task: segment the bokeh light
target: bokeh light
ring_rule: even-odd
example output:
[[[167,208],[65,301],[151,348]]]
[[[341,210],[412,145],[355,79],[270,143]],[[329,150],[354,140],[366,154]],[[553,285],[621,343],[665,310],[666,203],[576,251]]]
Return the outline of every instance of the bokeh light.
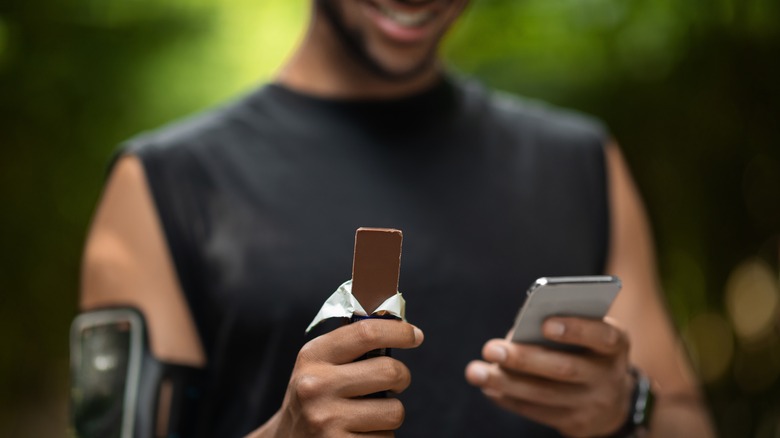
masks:
[[[726,308],[737,336],[746,343],[755,343],[774,335],[775,320],[777,320],[780,303],[780,291],[774,272],[766,262],[757,258],[752,258],[738,265],[731,273],[726,284],[725,293]]]

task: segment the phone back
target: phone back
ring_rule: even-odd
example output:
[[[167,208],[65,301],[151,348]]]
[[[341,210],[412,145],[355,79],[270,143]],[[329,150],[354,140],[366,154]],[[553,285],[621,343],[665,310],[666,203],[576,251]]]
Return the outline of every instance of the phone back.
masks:
[[[594,276],[590,277],[557,277],[541,278],[536,281],[527,292],[528,296],[516,319],[512,337],[513,342],[538,344],[561,349],[572,349],[572,346],[563,345],[545,339],[542,333],[542,325],[547,318],[554,316],[572,316],[584,318],[601,320],[607,313],[621,286],[620,280],[613,276]]]

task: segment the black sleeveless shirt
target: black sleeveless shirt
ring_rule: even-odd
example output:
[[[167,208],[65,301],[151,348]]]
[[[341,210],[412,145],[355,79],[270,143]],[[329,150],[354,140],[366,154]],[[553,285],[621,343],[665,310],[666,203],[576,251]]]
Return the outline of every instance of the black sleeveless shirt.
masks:
[[[355,229],[362,226],[399,228],[404,232],[400,287],[407,301],[407,319],[425,331],[426,342],[418,349],[393,353],[411,369],[413,385],[399,397],[406,407],[406,420],[398,435],[411,437],[500,436],[549,437],[557,433],[497,408],[463,378],[468,361],[478,358],[487,339],[505,336],[531,282],[541,276],[598,274],[604,270],[608,232],[603,127],[584,116],[486,90],[474,82],[448,79],[421,94],[390,101],[317,99],[272,83],[231,104],[132,140],[122,149],[142,160],[178,275],[208,358],[209,390],[201,419],[203,436],[240,437],[262,424],[280,407],[298,350],[307,341],[303,332],[324,301],[350,275]]]

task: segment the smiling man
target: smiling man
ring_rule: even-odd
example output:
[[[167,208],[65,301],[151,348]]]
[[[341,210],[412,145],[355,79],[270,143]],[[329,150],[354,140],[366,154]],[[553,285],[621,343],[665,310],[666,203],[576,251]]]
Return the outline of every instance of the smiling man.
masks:
[[[467,0],[315,0],[306,37],[274,81],[232,104],[127,142],[115,164],[95,216],[85,250],[81,303],[84,312],[117,306],[137,309],[144,318],[151,361],[167,365],[164,372],[140,374],[141,394],[152,388],[147,404],[160,408],[150,414],[140,406],[134,419],[138,436],[169,435],[181,424],[195,425],[192,436],[390,436],[397,430],[408,436],[620,437],[648,433],[656,437],[713,436],[706,410],[659,293],[649,227],[638,195],[620,155],[601,124],[591,118],[485,89],[477,83],[447,75],[437,54],[441,39],[466,6]],[[326,297],[349,276],[354,232],[359,226],[400,227],[406,236],[400,283],[408,301],[411,322],[364,319],[307,341],[302,333]],[[575,354],[503,340],[524,297],[523,290],[539,276],[603,274],[619,275],[625,285],[605,321],[555,317],[545,322],[544,333],[550,339],[580,347]],[[184,411],[178,371],[200,369],[200,399]],[[394,347],[396,356],[353,361],[372,349]],[[386,398],[364,397],[382,390],[399,394]]]

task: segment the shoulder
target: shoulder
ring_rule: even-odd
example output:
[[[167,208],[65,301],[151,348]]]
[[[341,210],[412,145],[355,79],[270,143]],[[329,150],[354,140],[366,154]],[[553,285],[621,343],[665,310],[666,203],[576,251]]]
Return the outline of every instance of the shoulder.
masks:
[[[145,163],[150,156],[204,153],[214,148],[236,143],[237,139],[245,138],[254,130],[263,125],[261,121],[269,116],[261,104],[265,93],[265,86],[226,103],[174,121],[152,130],[143,132],[120,144],[120,154],[138,155]]]
[[[575,110],[559,107],[543,101],[518,95],[504,91],[491,89],[474,80],[461,80],[461,86],[468,106],[484,120],[491,128],[510,132],[537,143],[560,147],[588,147],[602,149],[609,139],[609,133],[604,123],[597,118]]]

